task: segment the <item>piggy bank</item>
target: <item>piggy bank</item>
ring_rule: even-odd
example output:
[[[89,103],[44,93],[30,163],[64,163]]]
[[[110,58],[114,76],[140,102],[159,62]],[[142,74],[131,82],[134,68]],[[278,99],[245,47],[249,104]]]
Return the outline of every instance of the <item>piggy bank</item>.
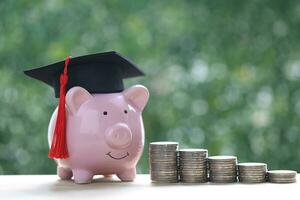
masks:
[[[144,130],[142,116],[142,112],[149,98],[149,92],[143,85],[135,85],[121,92],[115,93],[90,94],[88,91],[81,87],[73,87],[69,89],[66,95],[66,112],[67,128],[66,134],[69,157],[66,159],[55,159],[57,163],[57,174],[62,179],[71,179],[73,175],[75,183],[90,183],[95,175],[99,175],[110,176],[114,174],[122,181],[133,181],[136,175],[136,165],[143,151],[144,143]],[[48,131],[48,138],[49,146],[51,146],[57,115],[57,107],[50,120]]]

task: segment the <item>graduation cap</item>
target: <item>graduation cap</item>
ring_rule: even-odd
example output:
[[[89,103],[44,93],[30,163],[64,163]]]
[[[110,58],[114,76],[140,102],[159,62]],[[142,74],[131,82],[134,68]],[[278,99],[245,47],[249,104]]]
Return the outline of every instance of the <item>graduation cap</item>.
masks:
[[[33,78],[41,81],[53,87],[55,92],[55,96],[59,98],[58,112],[55,129],[50,150],[49,151],[49,158],[55,158],[64,159],[69,157],[66,142],[66,127],[65,96],[67,91],[74,86],[79,86],[84,88],[91,93],[112,93],[124,91],[123,79],[145,75],[139,68],[126,58],[114,51],[109,52],[105,52],[87,55],[72,58],[68,57],[63,61],[58,62],[42,67],[24,71],[25,74]]]
[[[112,51],[108,52],[86,55],[72,58],[68,66],[68,82],[66,86],[66,91],[75,86],[79,86],[84,88],[91,93],[108,93],[121,92],[124,88],[122,79],[144,75],[144,73],[134,64],[126,58],[116,52]],[[59,98],[60,92],[60,76],[64,70],[64,65],[65,61],[62,61],[38,68],[33,69],[24,71],[25,74],[33,78],[41,81],[53,87],[55,92],[55,96]]]

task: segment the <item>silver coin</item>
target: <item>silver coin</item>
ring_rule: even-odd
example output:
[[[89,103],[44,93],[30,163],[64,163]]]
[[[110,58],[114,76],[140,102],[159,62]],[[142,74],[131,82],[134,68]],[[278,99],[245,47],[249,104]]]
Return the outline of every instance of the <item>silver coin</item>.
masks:
[[[166,157],[160,156],[162,157],[156,157],[150,156],[150,160],[166,160],[177,161],[176,157],[172,156],[173,157]]]
[[[182,175],[189,175],[193,176],[191,175],[200,176],[207,176],[207,173],[205,172],[198,172],[194,173],[196,172],[182,171],[177,172]]]
[[[267,177],[265,173],[260,173],[262,174],[238,174],[239,177]]]
[[[237,181],[244,183],[262,183],[266,182],[266,179],[240,179]]]
[[[186,156],[178,155],[178,158],[182,160],[204,160],[202,161],[207,160],[206,158],[208,157],[202,156]]]
[[[149,171],[152,173],[149,175],[154,176],[165,176],[170,177],[168,176],[172,177],[178,175],[178,172],[176,171]]]
[[[226,180],[222,179],[209,179],[210,182],[217,183],[232,183],[237,182],[237,179],[230,179]]]
[[[199,173],[185,172],[179,172],[180,175],[185,176],[207,176],[207,173],[205,172]]]
[[[178,177],[178,174],[174,173],[175,174],[171,174],[157,173],[151,173],[151,177],[163,179],[161,178],[169,178],[169,179],[173,178]]]
[[[191,163],[179,162],[180,165],[185,166],[197,166],[202,167],[206,167],[208,166],[204,163],[200,163],[202,162],[198,163],[195,162]]]
[[[207,155],[207,150],[205,149],[180,149],[179,151],[179,155],[183,157],[187,156],[188,157],[206,157]]]
[[[183,183],[205,183],[208,181],[206,180],[197,180],[199,179],[196,180],[184,179],[179,180]]]
[[[231,165],[223,164],[209,164],[208,167],[213,169],[214,168],[237,168],[235,164],[229,164]]]
[[[204,183],[208,181],[207,179],[193,179],[185,178],[181,178],[180,181],[184,183]]]
[[[178,152],[176,148],[177,147],[167,148],[161,147],[159,148],[151,148],[150,147],[149,152],[154,153],[174,153],[178,154]]]
[[[157,154],[151,154],[148,156],[152,159],[176,159],[177,161],[177,156],[176,155],[172,155],[162,154],[161,155]]]
[[[150,167],[150,170],[153,171],[175,171],[176,170],[177,172],[177,168],[175,167],[170,168],[166,167]]]
[[[188,148],[186,149],[180,149],[179,152],[183,152],[183,153],[187,152],[188,153],[193,152],[206,153],[209,151],[207,149],[203,149],[193,148]]]
[[[272,170],[267,172],[269,177],[296,177],[297,173],[296,171],[290,170]]]
[[[173,182],[178,182],[178,178],[176,177],[167,178],[157,177],[151,177],[152,182],[153,181],[164,182],[170,182],[168,181]]]
[[[216,177],[223,176],[237,176],[237,174],[233,172],[225,172],[215,173],[209,172],[208,174],[211,176],[218,176]]]
[[[161,151],[149,151],[150,155],[156,155],[163,156],[161,155],[167,156],[165,155],[172,156],[177,156],[177,152],[173,150],[171,151],[165,151],[159,150]]]
[[[178,171],[183,172],[189,172],[199,173],[202,172],[200,173],[205,172],[207,173],[207,170],[205,169],[192,170],[190,169],[180,169],[179,167]]]
[[[166,144],[167,145],[160,144],[162,145],[154,144],[150,144],[149,149],[151,151],[176,151],[178,149],[178,145],[168,145]]]
[[[264,181],[267,179],[265,177],[255,178],[251,177],[245,178],[247,177],[238,177],[240,181],[247,180],[255,180],[253,181],[257,180]]]
[[[197,180],[201,181],[199,180],[203,181],[207,181],[209,179],[205,176],[186,176],[182,175],[182,177],[180,174],[179,179],[182,180]]]
[[[151,176],[154,177],[171,177],[169,178],[174,177],[178,176],[179,175],[175,172],[171,173],[168,173],[164,172],[166,173],[158,172],[151,172]]]
[[[268,181],[272,183],[295,183],[296,182],[296,178],[282,179],[276,179],[272,178],[270,179],[269,177]]]
[[[256,173],[260,174],[258,173],[262,173],[266,174],[267,172],[267,170],[266,169],[256,170],[242,170],[238,169],[236,170],[240,173],[241,173],[258,174]]]
[[[199,158],[206,159],[207,158],[207,154],[203,154],[191,152],[189,153],[184,153],[179,151],[178,156],[181,158],[188,158],[192,159],[195,158]]]
[[[215,173],[230,172],[237,172],[237,170],[233,168],[234,169],[230,169],[221,168],[217,169],[209,169],[210,172]]]
[[[230,180],[237,179],[237,177],[233,176],[209,176],[210,179],[217,180]]]
[[[161,166],[159,165],[163,166],[166,165],[164,166],[169,166],[173,165],[171,166],[176,165],[177,167],[177,162],[167,161],[169,162],[165,161],[153,161],[149,164],[155,166],[156,165],[157,166]]]
[[[205,172],[200,172],[194,173],[196,172],[189,172],[187,171],[181,172],[182,171],[178,172],[179,174],[184,175],[189,175],[193,176],[191,175],[196,176],[204,176],[205,175],[206,177],[207,173]]]
[[[207,166],[207,163],[204,161],[187,161],[179,160],[179,163],[183,165],[203,165]]]
[[[175,169],[157,169],[151,168],[150,171],[152,173],[169,172],[171,173],[172,172],[174,172],[174,173],[178,171],[175,167]]]
[[[151,180],[161,180],[159,181],[167,180],[165,181],[172,180],[178,180],[178,176],[151,176]]]
[[[184,169],[184,168],[189,169],[193,169],[197,170],[198,169],[206,169],[207,171],[207,167],[204,165],[185,165],[179,164],[179,166],[178,164],[179,168]]]
[[[176,159],[177,161],[177,156],[175,155],[168,155],[164,154],[160,155],[151,154],[150,153],[149,158],[154,159]]]
[[[178,153],[176,149],[177,148],[171,149],[166,149],[160,148],[162,149],[149,149],[149,154],[174,154],[178,155]]]
[[[164,180],[156,179],[152,179],[152,182],[155,183],[177,183],[178,181],[178,179]]]
[[[240,173],[239,171],[238,175],[241,176],[266,176],[266,173],[265,172],[257,173],[251,173],[245,172],[247,173]]]
[[[230,166],[220,165],[215,165],[213,166],[209,166],[209,169],[212,170],[236,170],[237,169],[235,165]]]
[[[231,173],[237,174],[237,171],[235,170],[209,170],[210,173],[220,174]]]
[[[168,159],[177,159],[177,155],[175,153],[174,155],[162,154],[158,155],[160,154],[151,154],[150,153],[149,158],[156,159],[154,158]]]
[[[184,167],[180,166],[179,165],[178,170],[183,171],[196,171],[194,172],[201,171],[207,171],[207,169],[205,168],[196,168]]]
[[[207,178],[207,175],[205,174],[200,175],[186,174],[181,174],[178,176],[188,178],[198,178],[196,179],[203,178]]]
[[[271,178],[269,176],[269,180],[289,180],[296,179],[296,177],[282,178],[273,178],[275,177]]]
[[[175,162],[153,162],[148,166],[153,167],[170,167],[168,168],[178,167],[177,163]]]
[[[229,161],[233,161],[237,160],[237,157],[235,156],[224,156],[220,155],[222,156],[212,156],[208,157],[208,161],[209,160],[213,162],[216,162],[221,161],[219,162]]]
[[[204,157],[192,157],[194,158],[188,157],[180,157],[179,155],[178,159],[182,161],[194,161],[199,162],[197,161],[206,162],[207,159]]]
[[[150,157],[149,161],[170,161],[177,162],[177,159],[175,158],[156,158]]]
[[[254,168],[258,167],[260,168],[263,167],[264,168],[268,165],[264,163],[249,162],[245,162],[247,163],[240,163],[236,164],[240,167],[251,168],[255,167]]]
[[[243,173],[244,172],[254,173],[261,172],[267,172],[267,169],[244,169],[238,168],[238,171]]]
[[[178,175],[176,174],[153,174],[155,173],[151,174],[151,177],[155,179],[174,179],[178,177]]]
[[[230,161],[220,162],[222,161],[216,162],[212,162],[209,160],[208,159],[208,164],[211,165],[235,165],[238,163],[235,161]]]
[[[167,164],[165,163],[170,164],[175,164],[173,165],[177,164],[177,161],[175,160],[168,160],[160,159],[162,160],[156,159],[158,160],[151,160],[150,163],[157,164]]]
[[[242,175],[238,176],[239,178],[246,179],[264,179],[267,177],[263,175],[259,176],[247,175],[244,175],[240,176]]]
[[[153,171],[166,171],[170,170],[168,171],[174,170],[175,171],[176,170],[177,172],[177,166],[169,166],[171,167],[167,166],[150,166],[150,169]]]
[[[263,183],[267,181],[265,180],[245,180],[241,179],[243,180],[239,179],[239,182],[244,183]]]
[[[226,173],[209,173],[209,176],[218,177],[234,177],[238,176],[234,173],[224,172]]]
[[[202,167],[206,167],[207,169],[207,165],[204,163],[199,162],[201,163],[192,162],[194,163],[179,162],[178,162],[180,165],[185,166],[193,166],[198,167],[196,166]]]
[[[201,180],[206,179],[207,179],[207,176],[200,176],[186,175],[180,175],[180,178],[183,179],[203,179]]]
[[[159,146],[164,146],[173,145],[177,145],[177,147],[179,143],[178,142],[166,141],[159,141],[157,142],[151,142],[150,145]]]
[[[207,164],[205,161],[197,160],[199,161],[195,160],[193,161],[189,160],[191,161],[183,160],[178,160],[179,163],[183,165],[203,165],[207,166]]]

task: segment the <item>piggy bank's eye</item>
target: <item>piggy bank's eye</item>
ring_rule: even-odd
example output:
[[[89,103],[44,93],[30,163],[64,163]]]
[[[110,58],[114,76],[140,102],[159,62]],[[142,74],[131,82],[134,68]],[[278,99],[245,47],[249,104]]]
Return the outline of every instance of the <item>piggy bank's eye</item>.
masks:
[[[126,114],[129,112],[125,109],[124,112]]]
[[[107,115],[108,114],[106,110],[105,112],[104,110],[103,115]]]

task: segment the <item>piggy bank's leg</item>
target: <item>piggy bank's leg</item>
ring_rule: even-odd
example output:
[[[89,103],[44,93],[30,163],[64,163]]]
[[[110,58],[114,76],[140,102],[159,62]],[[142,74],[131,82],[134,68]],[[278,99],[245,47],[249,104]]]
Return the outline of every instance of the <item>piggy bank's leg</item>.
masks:
[[[59,177],[63,180],[68,180],[72,178],[73,174],[71,170],[66,168],[60,167],[58,165],[57,169],[57,173]]]
[[[73,170],[74,179],[75,183],[82,184],[91,183],[91,182],[93,178],[93,173],[89,172],[91,171],[80,169],[77,169]]]
[[[122,181],[133,181],[135,179],[136,175],[136,169],[134,166],[134,168],[126,170],[121,173],[117,174],[118,178]]]
[[[107,174],[103,175],[105,178],[112,178],[113,175],[111,174]]]

